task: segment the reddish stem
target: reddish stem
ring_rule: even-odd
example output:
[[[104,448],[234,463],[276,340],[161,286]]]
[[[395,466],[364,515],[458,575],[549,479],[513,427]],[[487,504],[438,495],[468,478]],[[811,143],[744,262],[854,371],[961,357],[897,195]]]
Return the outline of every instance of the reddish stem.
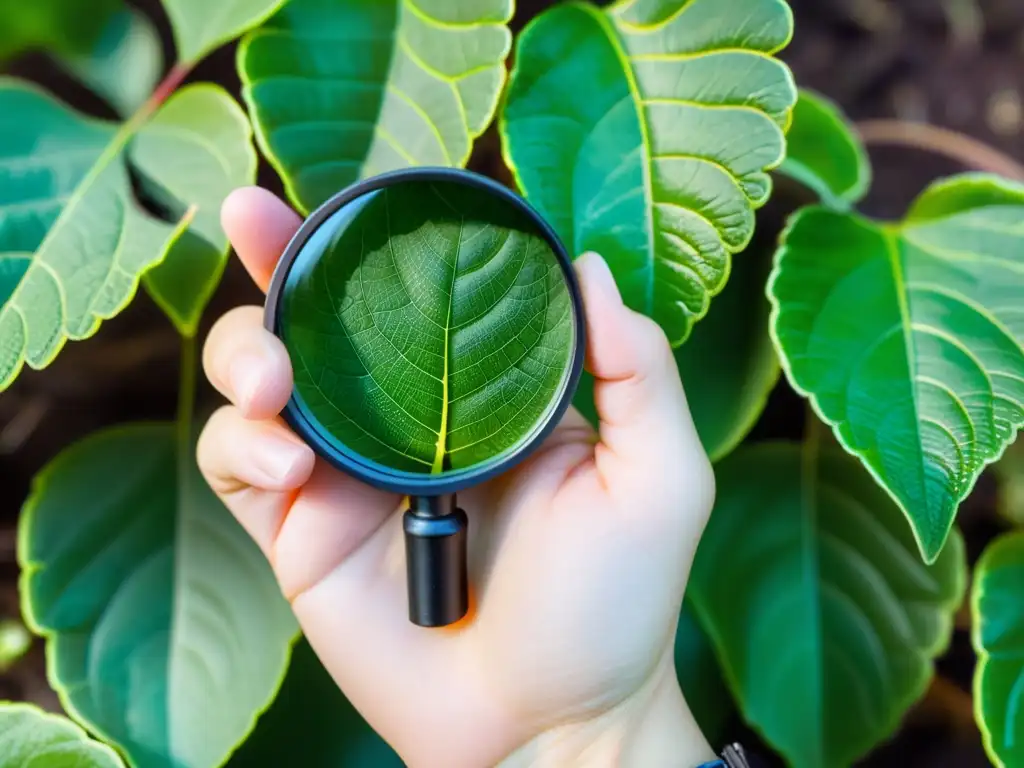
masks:
[[[176,64],[168,73],[164,78],[156,87],[146,104],[148,111],[152,111],[164,103],[178,87],[190,72],[191,67],[180,64]]]

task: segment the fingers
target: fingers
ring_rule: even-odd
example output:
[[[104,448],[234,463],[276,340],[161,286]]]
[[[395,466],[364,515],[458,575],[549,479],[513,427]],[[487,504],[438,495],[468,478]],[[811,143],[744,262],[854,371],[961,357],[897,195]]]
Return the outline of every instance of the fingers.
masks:
[[[266,291],[274,269],[287,244],[298,229],[302,220],[288,205],[267,190],[257,187],[247,187],[235,190],[224,201],[221,211],[222,225],[231,243],[243,264],[261,290]]]
[[[600,423],[600,443],[596,458],[603,475],[628,467],[634,476],[642,479],[679,477],[687,467],[706,467],[708,463],[692,421],[671,349],[663,332],[655,322],[625,306],[609,268],[600,256],[589,252],[576,261],[586,310],[588,335],[587,368],[595,376],[595,402]]]
[[[293,383],[292,370],[288,354],[282,342],[262,326],[262,309],[253,305],[233,309],[220,318],[212,328],[204,348],[203,361],[205,372],[211,383],[249,419],[267,419],[277,416],[285,406],[291,394]]]

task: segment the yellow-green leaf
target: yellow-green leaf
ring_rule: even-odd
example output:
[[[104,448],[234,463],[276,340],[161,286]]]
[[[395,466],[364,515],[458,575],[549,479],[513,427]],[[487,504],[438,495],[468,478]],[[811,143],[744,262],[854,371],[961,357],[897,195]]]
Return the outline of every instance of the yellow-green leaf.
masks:
[[[124,764],[112,749],[91,739],[84,731],[66,718],[46,713],[34,706],[22,703],[0,702],[0,768],[123,768]]]
[[[162,0],[170,20],[176,45],[178,61],[187,65],[195,63],[210,52],[263,22],[284,4],[285,0]]]

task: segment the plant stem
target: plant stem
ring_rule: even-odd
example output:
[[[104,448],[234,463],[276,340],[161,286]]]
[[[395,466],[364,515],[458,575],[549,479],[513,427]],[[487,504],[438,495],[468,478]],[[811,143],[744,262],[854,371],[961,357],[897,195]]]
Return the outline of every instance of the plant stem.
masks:
[[[1009,156],[982,142],[960,133],[924,123],[896,120],[874,120],[858,124],[857,128],[865,144],[894,144],[937,153],[953,160],[973,170],[997,174],[1018,181],[1024,181],[1024,166]]]
[[[194,336],[181,336],[181,356],[180,360],[176,425],[178,452],[179,487],[184,487],[184,481],[189,471],[189,466],[191,462],[192,436],[196,382],[196,341]]]

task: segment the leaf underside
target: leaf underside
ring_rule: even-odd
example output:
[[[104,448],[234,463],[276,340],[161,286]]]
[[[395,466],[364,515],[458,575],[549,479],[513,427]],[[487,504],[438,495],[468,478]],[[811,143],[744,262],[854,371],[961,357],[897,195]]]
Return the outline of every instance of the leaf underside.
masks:
[[[423,473],[466,468],[495,457],[517,446],[546,417],[564,380],[569,363],[574,334],[569,296],[561,269],[550,247],[521,214],[473,188],[440,182],[417,182],[378,191],[354,215],[344,208],[324,230],[318,258],[286,287],[279,323],[295,369],[295,388],[303,408],[335,438],[335,446],[395,469]]]
[[[972,590],[973,638],[979,661],[975,671],[974,686],[976,719],[982,732],[987,752],[995,765],[1011,767],[1024,763],[1024,743],[1020,738],[1024,723],[1021,682],[1024,677],[1024,614],[1020,611],[1024,598],[1024,532],[1014,532],[1001,537],[988,547],[977,565]]]
[[[506,25],[512,14],[512,0],[481,0],[453,3],[448,0],[291,0],[273,19],[246,37],[237,55],[244,96],[255,125],[261,148],[281,175],[291,200],[306,212],[358,179],[412,165],[465,166],[474,140],[490,121],[503,85],[511,37]]]
[[[902,225],[884,227],[857,217],[815,208],[798,214],[783,241],[769,289],[774,306],[773,333],[793,385],[806,394],[846,448],[858,456],[907,513],[924,556],[930,560],[938,554],[952,525],[958,504],[970,492],[983,467],[999,457],[1024,420],[1024,189],[990,177],[967,176],[940,183],[924,193]]]
[[[628,305],[655,318],[675,345],[681,344],[728,278],[730,255],[747,245],[754,229],[754,210],[767,200],[772,185],[766,171],[783,161],[784,133],[797,92],[787,67],[771,56],[787,44],[792,30],[792,15],[783,0],[623,0],[604,11],[583,3],[560,4],[535,19],[520,36],[501,126],[504,153],[521,189],[556,229],[575,255],[594,249],[607,259]]]
[[[36,707],[21,703],[0,702],[0,768],[29,768],[36,766],[43,768],[123,768],[124,764],[110,748],[90,739],[84,731],[72,722],[62,717],[46,713]]]
[[[716,466],[718,498],[695,562],[687,595],[716,646],[727,679],[748,722],[760,731],[793,765],[809,768],[849,765],[896,729],[909,706],[923,693],[932,674],[932,660],[948,642],[966,578],[962,539],[955,534],[934,564],[921,563],[910,531],[898,508],[853,459],[835,448],[807,458],[798,444],[764,443],[738,450]]]
[[[268,705],[284,674],[295,623],[263,555],[210,490],[193,464],[179,474],[175,426],[170,424],[140,424],[98,432],[63,452],[37,477],[19,529],[19,560],[23,568],[22,605],[33,629],[47,637],[48,676],[68,713],[121,748],[138,768],[184,768],[219,765],[251,729],[259,711]]]

